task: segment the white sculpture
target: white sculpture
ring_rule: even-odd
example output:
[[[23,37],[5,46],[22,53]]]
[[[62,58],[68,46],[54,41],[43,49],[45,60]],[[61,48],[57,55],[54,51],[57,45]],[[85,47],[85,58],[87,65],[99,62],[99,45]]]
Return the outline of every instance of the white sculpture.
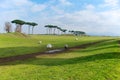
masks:
[[[50,48],[48,49],[52,48],[52,45],[51,44],[47,44],[47,48]]]

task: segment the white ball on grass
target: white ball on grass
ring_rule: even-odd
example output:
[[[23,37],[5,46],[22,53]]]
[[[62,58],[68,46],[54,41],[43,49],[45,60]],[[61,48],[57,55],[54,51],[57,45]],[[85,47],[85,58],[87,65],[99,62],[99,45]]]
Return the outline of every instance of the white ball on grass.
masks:
[[[37,42],[40,44],[43,42],[41,41]]]
[[[75,38],[75,40],[78,40],[78,38]]]
[[[46,47],[50,49],[51,48],[53,47],[52,44],[47,44],[47,46]]]
[[[64,47],[66,49],[68,49],[68,45],[66,43]]]

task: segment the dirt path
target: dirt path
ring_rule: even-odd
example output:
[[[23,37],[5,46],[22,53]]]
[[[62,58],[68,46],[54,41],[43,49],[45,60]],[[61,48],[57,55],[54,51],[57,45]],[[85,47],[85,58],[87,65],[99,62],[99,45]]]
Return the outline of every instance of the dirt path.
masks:
[[[90,43],[83,44],[79,46],[73,47],[68,48],[70,49],[59,49],[48,51],[36,53],[28,54],[21,55],[8,57],[2,58],[0,58],[0,63],[4,64],[5,63],[19,60],[25,60],[30,58],[34,58],[39,55],[41,55],[50,54],[48,55],[53,54],[62,53],[68,51],[76,49],[84,49],[92,45],[93,45],[107,41],[110,41],[108,40],[100,40],[102,41],[98,41]],[[113,40],[112,38],[111,40]]]

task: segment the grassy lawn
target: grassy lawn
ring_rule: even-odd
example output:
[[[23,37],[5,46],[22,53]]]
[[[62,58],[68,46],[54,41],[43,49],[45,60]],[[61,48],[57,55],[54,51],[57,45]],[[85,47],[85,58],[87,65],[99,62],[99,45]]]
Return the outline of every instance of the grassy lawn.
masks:
[[[65,44],[69,44],[67,45],[72,46],[80,45],[80,44],[92,42],[105,39],[111,39],[111,37],[78,37],[79,40],[77,41],[74,39],[77,37],[73,36],[56,36],[40,35],[34,35],[28,36],[17,33],[11,33],[9,34],[0,34],[0,57],[14,56],[17,55],[28,54],[32,53],[45,51],[47,50],[46,47],[47,44],[50,43],[53,45],[53,49],[56,48],[63,48]],[[42,41],[42,44],[38,44],[39,41]]]
[[[120,80],[120,50],[119,45],[117,40],[118,39],[104,42],[97,44],[85,49],[80,50],[80,49],[70,51],[65,53],[48,55],[38,56],[32,59],[27,60],[23,61],[18,61],[10,63],[3,65],[0,66],[0,80]],[[74,37],[67,37],[70,39],[68,40],[64,37],[66,36],[57,37],[56,35],[54,38],[50,36],[49,37],[48,35],[49,39],[47,42],[47,37],[43,36],[37,37],[39,36],[33,36],[31,37],[37,41],[40,40],[45,41],[46,39],[46,43],[52,42],[52,38],[53,38],[53,43],[55,39],[57,40],[55,43],[56,45],[61,43],[61,44],[68,41],[69,44],[73,45],[76,43],[77,44],[81,44],[86,42],[100,40],[104,38],[100,37],[80,37],[79,42],[74,41]],[[64,41],[60,40],[64,38],[65,38]],[[58,41],[59,39],[59,43]],[[72,43],[73,40],[73,44]],[[37,43],[36,45],[38,45]],[[43,37],[45,38],[42,38]]]

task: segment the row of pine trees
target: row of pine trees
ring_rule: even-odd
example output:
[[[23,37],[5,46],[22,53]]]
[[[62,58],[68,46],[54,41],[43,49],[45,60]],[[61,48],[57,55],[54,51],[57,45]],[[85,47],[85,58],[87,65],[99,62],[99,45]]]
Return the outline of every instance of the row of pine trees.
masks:
[[[65,35],[65,33],[67,30],[68,29],[63,29],[57,26],[51,25],[45,25],[46,30],[47,34],[55,34],[53,35],[58,34],[60,34],[64,33]],[[57,30],[57,33],[56,32]],[[62,33],[60,33],[60,32],[61,32]]]
[[[22,20],[13,20],[13,22],[12,20],[10,24],[10,22],[6,22],[5,25],[5,31],[9,33],[10,32],[11,32],[12,27],[11,23],[17,24],[16,25],[15,32],[17,32],[21,33],[22,31],[22,26],[24,25],[28,25],[29,26],[28,30],[28,34],[30,34],[30,28],[32,28],[32,35],[33,33],[34,27],[38,25],[37,23],[33,22],[26,22]]]
[[[16,25],[15,32],[17,32],[21,33],[22,31],[22,26],[24,25],[28,25],[28,34],[30,34],[30,30],[32,27],[32,35],[33,33],[34,27],[38,25],[37,23],[33,22],[26,22],[22,20],[13,20],[13,22],[12,20],[10,24],[10,22],[6,22],[5,24],[5,28],[6,32],[9,32],[7,33],[11,32],[11,27],[12,29],[11,23],[17,24]],[[63,29],[60,27],[53,25],[47,25],[43,26],[46,28],[46,34],[53,34],[54,35],[59,34],[57,35],[61,34],[65,34],[67,30],[68,29]],[[67,31],[71,34],[78,35],[85,35],[86,33],[82,31],[75,31],[71,30],[73,31]]]
[[[60,27],[53,25],[45,25],[46,30],[47,34],[55,34],[53,35],[58,34],[65,34],[67,30],[68,29],[63,29]],[[77,36],[80,35],[86,35],[86,33],[82,31],[78,31],[70,30],[68,32],[71,34],[73,34]],[[56,32],[57,32],[57,33],[56,34]]]

